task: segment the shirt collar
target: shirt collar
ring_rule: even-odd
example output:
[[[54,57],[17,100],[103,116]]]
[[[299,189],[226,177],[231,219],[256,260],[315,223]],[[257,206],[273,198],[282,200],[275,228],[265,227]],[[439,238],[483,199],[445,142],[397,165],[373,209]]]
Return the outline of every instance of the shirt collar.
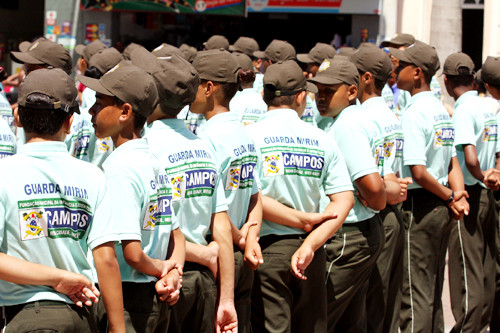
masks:
[[[23,154],[35,156],[39,156],[51,154],[67,154],[69,157],[69,153],[66,146],[64,142],[58,141],[45,141],[41,142],[37,142],[27,143],[21,146],[18,151],[19,154]]]
[[[471,97],[476,97],[478,96],[478,92],[476,90],[472,90],[463,94],[456,100],[455,105],[454,104],[455,109],[466,100]]]

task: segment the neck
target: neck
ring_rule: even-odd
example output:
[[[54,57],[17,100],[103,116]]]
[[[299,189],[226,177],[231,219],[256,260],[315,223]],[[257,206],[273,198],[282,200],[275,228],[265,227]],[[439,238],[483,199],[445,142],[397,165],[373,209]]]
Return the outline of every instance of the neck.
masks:
[[[113,142],[115,146],[117,148],[128,141],[141,138],[141,129],[137,129],[133,130],[125,130],[115,136],[112,137]]]
[[[363,103],[368,100],[375,97],[380,97],[380,95],[373,92],[367,93],[369,92],[364,92],[361,98],[360,102]]]
[[[213,117],[214,116],[225,112],[229,112],[229,108],[228,105],[224,105],[220,104],[221,105],[214,105],[214,107],[212,109],[205,112],[204,115],[207,121]]]
[[[423,81],[425,80],[420,80],[422,81],[416,81],[414,86],[412,90],[410,92],[411,96],[413,96],[420,92],[431,91],[430,87],[431,86]]]
[[[453,98],[456,100],[462,96],[464,94],[469,91],[473,90],[472,86],[459,86],[452,89]]]

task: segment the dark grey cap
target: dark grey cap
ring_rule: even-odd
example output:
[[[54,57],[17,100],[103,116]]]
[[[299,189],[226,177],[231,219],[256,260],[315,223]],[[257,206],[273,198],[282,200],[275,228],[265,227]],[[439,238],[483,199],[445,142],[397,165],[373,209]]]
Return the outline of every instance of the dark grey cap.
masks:
[[[355,65],[351,62],[345,59],[337,57],[333,59],[327,59],[321,64],[315,77],[307,80],[314,83],[319,83],[327,85],[341,84],[342,83],[349,85],[359,85],[359,74],[357,69]]]
[[[308,54],[297,54],[297,60],[304,63],[316,63],[320,64],[326,59],[333,58],[336,54],[336,49],[332,46],[328,44],[322,43],[317,43],[309,52]]]
[[[381,49],[372,44],[374,46],[366,45],[362,46],[352,54],[350,60],[357,68],[363,72],[369,72],[376,78],[384,82],[391,76],[392,72],[392,63],[387,53]]]
[[[152,113],[158,103],[158,94],[154,80],[147,72],[137,66],[133,65],[131,61],[124,60],[103,75],[100,79],[96,79],[80,76],[79,79],[85,86],[99,93],[110,96],[115,96],[125,103],[129,103],[134,111],[146,117]]]
[[[183,54],[180,49],[172,45],[165,43],[163,43],[152,51],[150,52],[157,57],[164,57],[176,54],[182,57],[183,57]]]
[[[200,81],[199,75],[191,64],[186,60],[180,56],[175,54],[167,57],[156,57],[144,48],[138,48],[132,52],[131,58],[133,63],[147,71],[153,78],[156,84],[159,97],[159,103],[163,110],[170,109],[180,109],[194,101]]]
[[[399,47],[404,46],[408,46],[414,43],[415,43],[416,40],[414,36],[410,34],[402,33],[398,34],[389,41],[385,41],[381,43],[381,46],[386,47],[393,45]]]
[[[268,59],[274,63],[279,62],[277,61],[295,60],[296,56],[296,52],[294,47],[289,43],[285,41],[275,39],[267,46],[264,52],[260,51],[253,52],[256,58],[263,58]]]
[[[88,63],[94,54],[103,49],[107,48],[107,45],[103,43],[103,42],[99,40],[96,40],[86,45],[80,44],[76,45],[75,50],[76,53],[82,56],[87,63]]]
[[[217,50],[207,50],[198,52],[193,62],[193,66],[196,70],[202,80],[206,80],[223,83],[238,83],[238,74],[241,67],[238,64],[236,60],[231,53],[223,49],[219,49]]]
[[[204,45],[206,50],[218,49],[222,48],[225,50],[229,51],[229,42],[226,37],[225,37],[221,35],[213,35],[205,42],[202,44]]]
[[[66,73],[70,74],[72,70],[72,59],[68,51],[61,45],[45,39],[39,39],[31,44],[27,51],[23,52],[11,52],[10,55],[12,60],[16,62],[37,65],[46,65],[63,69]]]
[[[448,75],[460,75],[459,70],[460,68],[465,69],[468,71],[467,73],[463,72],[463,75],[473,75],[475,66],[473,61],[467,54],[460,52],[449,55],[446,59],[443,66],[443,74]]]
[[[88,64],[89,67],[96,67],[101,73],[105,73],[115,66],[120,62],[124,60],[122,55],[116,48],[112,47],[110,48],[102,49],[92,56]]]
[[[80,113],[77,98],[78,92],[73,80],[62,70],[58,68],[47,68],[30,72],[23,80],[19,87],[18,96],[18,103],[20,106],[32,109],[60,109],[66,112],[73,112]],[[30,103],[26,101],[27,97],[34,93],[40,93],[48,96],[55,100],[53,103],[47,104]]]
[[[440,62],[435,48],[427,44],[420,41],[414,41],[416,42],[404,50],[400,50],[395,48],[390,47],[389,50],[393,56],[401,61],[409,63],[419,67],[427,74],[434,75],[440,67]]]
[[[484,82],[492,85],[499,86],[500,86],[500,57],[496,57],[488,56],[482,67],[481,73],[482,71],[481,77]]]
[[[257,42],[254,38],[246,37],[242,37],[244,36],[238,38],[236,42],[232,45],[230,46],[229,50],[235,52],[243,53],[249,56],[250,57],[254,57],[254,52],[259,51],[259,46]]]
[[[285,61],[280,61],[268,67],[264,76],[263,82],[264,84],[264,90],[265,94],[272,94],[275,96],[289,96],[294,95],[302,91],[309,91],[315,93],[318,91],[316,86],[310,83],[306,80],[303,72],[299,65],[293,60],[289,60]]]

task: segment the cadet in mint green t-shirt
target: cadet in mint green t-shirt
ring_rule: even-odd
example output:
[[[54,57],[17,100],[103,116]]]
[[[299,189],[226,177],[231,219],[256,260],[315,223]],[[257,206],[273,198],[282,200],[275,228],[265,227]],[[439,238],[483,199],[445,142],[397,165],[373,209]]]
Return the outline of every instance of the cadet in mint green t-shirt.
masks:
[[[172,201],[172,209],[178,220],[180,228],[186,239],[186,262],[183,270],[181,296],[179,302],[172,308],[169,332],[211,332],[226,317],[222,316],[216,321],[216,311],[221,311],[235,316],[233,296],[222,292],[232,291],[234,280],[234,264],[230,222],[226,212],[227,206],[219,175],[219,167],[213,151],[206,143],[187,129],[182,119],[176,119],[181,109],[194,101],[200,80],[193,66],[181,57],[175,55],[165,58],[156,58],[144,49],[136,49],[131,56],[132,61],[140,65],[153,76],[160,96],[159,105],[149,118],[145,137],[153,153],[159,158],[160,162],[173,186]],[[222,294],[227,297],[217,303],[218,287],[215,278],[220,271],[219,287]],[[206,239],[210,231],[214,241],[209,243]]]
[[[262,222],[262,205],[257,184],[254,180],[254,172],[257,161],[257,156],[255,145],[242,126],[236,114],[229,110],[229,102],[238,89],[241,79],[248,75],[253,76],[252,64],[249,58],[244,55],[235,56],[223,51],[199,52],[193,63],[202,81],[198,89],[197,97],[191,105],[191,112],[203,114],[207,121],[199,136],[212,146],[221,169],[220,175],[228,207],[227,212],[232,223],[235,265],[235,285],[234,289],[235,307],[238,318],[238,332],[251,332],[250,320],[251,306],[251,295],[253,280],[253,273],[251,269],[256,269],[262,261],[261,251],[257,240]],[[244,261],[249,262],[248,268]]]
[[[179,296],[181,269],[184,263],[184,238],[172,214],[171,206],[172,194],[171,185],[159,161],[150,151],[145,139],[139,137],[148,116],[152,113],[158,102],[158,94],[152,77],[142,69],[135,66],[129,61],[122,61],[112,70],[104,74],[99,80],[80,76],[81,81],[88,87],[96,91],[96,103],[90,110],[97,137],[111,137],[117,149],[113,152],[103,165],[108,193],[116,202],[111,208],[111,222],[121,242],[117,247],[117,256],[121,271],[126,329],[131,332],[153,332],[158,329],[163,330],[168,326],[167,311],[162,310],[164,304],[159,302],[155,285],[157,279],[171,279],[171,293],[167,298],[169,304],[175,303]],[[170,256],[167,252],[172,237],[174,246]]]
[[[327,328],[325,277],[326,258],[323,244],[341,227],[354,202],[351,182],[342,156],[334,141],[324,132],[303,122],[299,117],[305,109],[307,91],[315,91],[315,86],[307,82],[298,64],[289,60],[272,65],[267,69],[264,79],[264,99],[268,105],[268,112],[256,123],[246,127],[255,144],[258,156],[257,177],[262,191],[264,216],[260,238],[264,263],[256,269],[252,305],[252,327],[254,332],[267,332],[280,328],[286,331],[325,332]],[[319,213],[319,201],[324,194],[329,197],[330,202],[323,214]],[[318,227],[304,222],[304,216],[317,217]],[[338,213],[338,218],[332,219],[330,214],[334,211]]]
[[[492,172],[491,176],[497,176],[492,171],[496,163],[497,141],[497,122],[494,114],[484,101],[473,88],[474,74],[474,64],[471,58],[464,53],[454,53],[447,57],[443,68],[445,86],[448,92],[456,101],[452,120],[455,128],[454,144],[464,177],[465,189],[469,195],[470,213],[461,220],[454,223],[451,229],[449,249],[450,291],[452,298],[452,307],[456,322],[453,330],[467,332],[485,331],[490,320],[483,320],[485,313],[491,314],[493,308],[495,284],[495,224],[499,223],[492,190],[498,190],[498,178],[492,183],[487,174]],[[483,298],[475,298],[470,295],[483,293]],[[466,308],[462,308],[465,301],[470,305]]]
[[[106,190],[104,177],[101,171],[71,157],[62,141],[71,124],[73,112],[79,112],[76,100],[77,91],[73,80],[60,69],[39,69],[28,74],[19,88],[19,108],[16,115],[26,134],[26,143],[15,156],[2,160],[0,166],[1,172],[12,176],[2,178],[0,189],[0,252],[4,255],[71,272],[83,274],[87,280],[93,280],[92,271],[87,255],[87,248],[93,253],[102,295],[110,316],[111,328],[123,329],[123,316],[121,294],[119,273],[113,243],[118,237],[108,223],[110,217],[108,196]],[[92,286],[88,284],[66,289],[40,280],[40,276],[33,275],[28,279],[0,281],[0,295],[5,332],[39,331],[48,328],[59,331],[97,331],[96,319],[92,308],[82,308],[71,303],[82,299],[73,295],[91,294]],[[34,266],[20,267],[17,274]],[[35,269],[32,274],[39,274]]]
[[[408,198],[403,204],[403,217],[407,242],[404,258],[403,296],[401,310],[401,330],[431,331],[434,327],[443,327],[441,298],[446,250],[451,225],[448,207],[452,213],[452,217],[458,221],[469,209],[465,196],[462,173],[454,151],[454,128],[452,120],[440,100],[435,97],[430,87],[431,79],[440,66],[439,58],[434,48],[418,40],[404,51],[390,48],[391,54],[400,61],[396,71],[398,88],[408,91],[412,95],[401,117],[404,139],[402,177],[412,177],[414,183],[409,185]],[[431,262],[426,258],[435,258]]]

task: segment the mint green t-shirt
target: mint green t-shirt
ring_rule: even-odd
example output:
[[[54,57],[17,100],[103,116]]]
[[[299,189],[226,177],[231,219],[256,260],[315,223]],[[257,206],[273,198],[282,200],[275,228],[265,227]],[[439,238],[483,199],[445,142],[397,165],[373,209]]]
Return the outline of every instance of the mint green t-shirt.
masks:
[[[318,112],[315,100],[312,99],[308,93],[306,96],[306,107],[302,115],[301,116],[301,120],[302,120],[314,126],[317,126],[316,122],[315,115]]]
[[[251,196],[259,192],[257,182],[254,182],[254,172],[257,161],[257,153],[253,142],[241,124],[236,114],[231,111],[216,115],[208,120],[203,130],[200,134],[200,138],[206,140],[213,148],[215,152],[215,156],[221,168],[221,180],[224,187],[226,200],[228,205],[228,213],[231,220],[239,230],[247,220],[248,209]]]
[[[13,133],[16,133],[17,128],[14,122],[13,110],[8,100],[4,95],[0,94],[0,117],[4,119],[7,124],[10,128]]]
[[[15,154],[16,148],[16,138],[12,131],[10,127],[4,119],[0,117],[0,159],[6,158]]]
[[[448,181],[448,169],[451,158],[454,156],[454,129],[453,122],[440,100],[436,98],[433,92],[429,91],[423,91],[412,96],[403,114],[402,121],[402,125],[404,138],[403,157],[403,168],[402,177],[412,177],[409,165],[422,165],[426,166],[428,172],[442,185],[447,185]],[[414,181],[408,188],[411,189],[420,188],[422,187]]]
[[[383,174],[384,167],[383,138],[379,128],[375,123],[367,121],[366,116],[359,106],[352,105],[346,108],[334,119],[334,123],[328,134],[330,135],[337,144],[344,157],[352,184],[357,179],[373,173]],[[370,218],[375,215],[376,211],[364,206],[360,201],[357,195],[355,195],[355,203],[344,223],[353,223],[362,221]]]
[[[391,111],[382,97],[372,97],[364,102],[361,109],[365,114],[367,119],[376,123],[380,128],[383,139],[384,169],[383,176],[392,173],[396,174],[402,170],[402,160],[404,140],[403,138],[402,127],[395,114]]]
[[[253,86],[253,88],[259,92],[260,93],[262,93],[264,88],[263,77],[264,79],[264,74],[260,73],[261,72],[256,72],[255,80]]]
[[[455,138],[454,143],[466,185],[474,185],[478,183],[485,187],[483,183],[472,175],[467,168],[465,161],[464,146],[470,144],[475,146],[480,167],[484,171],[495,166],[496,160],[495,156],[497,143],[497,131],[498,127],[496,118],[493,112],[487,106],[483,98],[479,97],[477,91],[473,90],[465,93],[456,100],[454,113],[452,118],[455,130]]]
[[[381,96],[384,100],[386,104],[393,113],[396,114],[397,109],[395,104],[394,103],[394,93],[391,87],[386,83],[384,86],[383,90],[382,88]]]
[[[247,125],[256,122],[267,110],[267,106],[263,100],[262,95],[256,89],[252,88],[246,88],[241,91],[237,92],[230,102],[229,105],[230,112],[235,113],[240,121],[243,125]]]
[[[109,207],[116,203],[109,201],[104,175],[97,167],[73,158],[69,155],[63,142],[46,142],[28,143],[21,147],[16,155],[0,161],[0,173],[10,176],[0,178],[0,251],[8,255],[28,261],[80,273],[93,281],[92,269],[87,256],[87,250],[107,242],[117,241],[118,237],[109,222],[111,217]],[[46,286],[20,285],[0,280],[0,306],[6,306],[44,300],[50,300],[72,303],[67,297]]]
[[[114,203],[110,208],[111,212],[111,221],[121,241],[128,240],[140,240],[143,252],[154,259],[166,260],[171,230],[178,228],[177,220],[173,217],[171,208],[172,186],[160,162],[151,152],[145,139],[135,139],[127,142],[118,147],[108,158],[103,165],[108,192]],[[155,277],[140,273],[127,264],[124,258],[121,243],[116,245],[116,253],[120,268],[122,281],[140,283],[156,281]]]
[[[177,119],[182,119],[184,122],[187,129],[191,132],[195,134],[198,134],[202,129],[206,122],[206,121],[205,117],[201,114],[197,114],[190,112],[189,106],[190,105],[186,106],[181,110],[177,116]]]
[[[225,199],[224,188],[219,176],[220,170],[212,148],[185,127],[183,120],[177,119],[164,119],[155,121],[148,126],[144,137],[147,141],[153,154],[158,157],[172,185],[172,207],[182,232],[188,241],[203,245],[207,244],[206,238],[211,224],[212,213],[227,211],[228,207]]]
[[[245,127],[255,144],[258,156],[257,171],[257,178],[263,195],[271,197],[285,205],[304,212],[319,212],[319,203],[322,196],[347,191],[353,190],[344,160],[335,142],[324,132],[315,127],[301,121],[296,111],[289,109],[276,109],[267,112],[258,122]],[[304,234],[304,230],[289,227],[263,219],[261,236],[272,234],[280,235],[299,234]]]

